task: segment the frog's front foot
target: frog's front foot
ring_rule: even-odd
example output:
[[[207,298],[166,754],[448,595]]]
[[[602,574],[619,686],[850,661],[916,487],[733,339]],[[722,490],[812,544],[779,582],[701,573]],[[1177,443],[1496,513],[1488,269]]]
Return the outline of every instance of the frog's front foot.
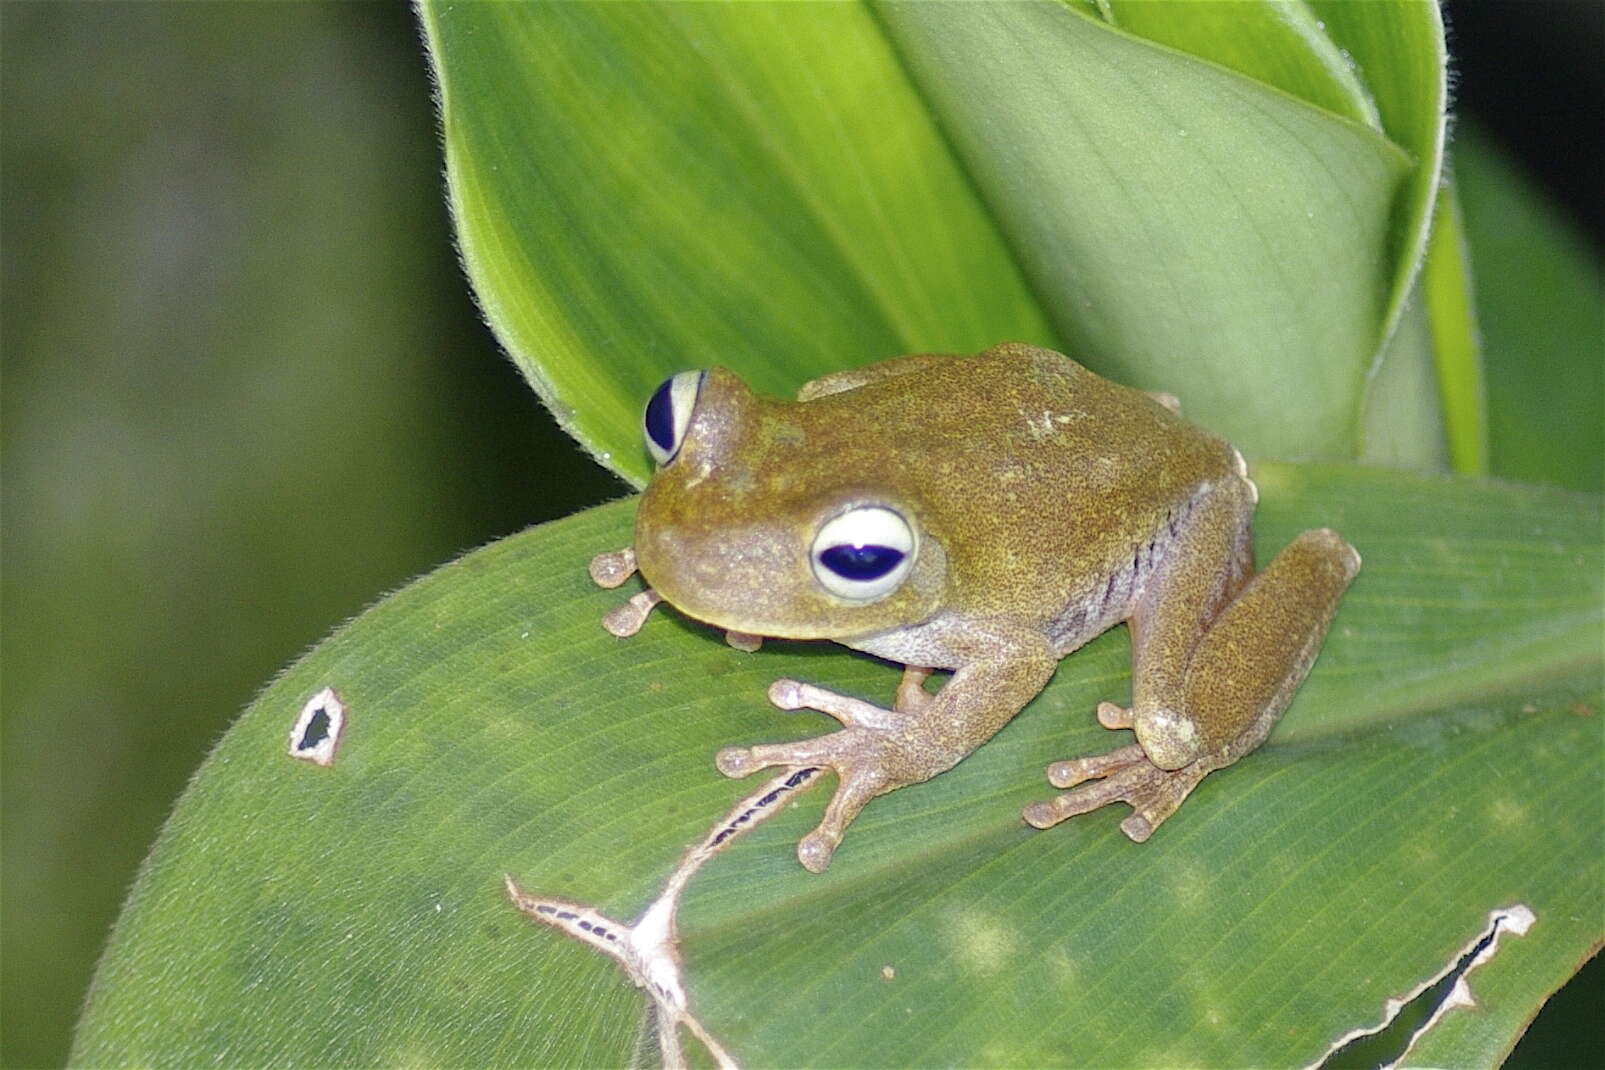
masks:
[[[1102,755],[1053,763],[1048,768],[1048,778],[1055,787],[1068,788],[1083,785],[1049,800],[1029,805],[1022,811],[1025,822],[1039,829],[1047,829],[1060,822],[1117,801],[1127,802],[1135,812],[1121,823],[1122,830],[1133,842],[1144,842],[1163,821],[1173,814],[1190,792],[1213,767],[1202,760],[1172,771],[1153,765],[1140,745],[1133,744]],[[1099,720],[1107,727],[1127,727],[1129,712],[1105,702],[1099,709]]]
[[[849,824],[872,798],[901,786],[924,779],[933,773],[918,774],[903,731],[911,720],[909,714],[793,680],[780,679],[769,687],[769,700],[780,709],[812,709],[832,715],[845,726],[842,730],[823,736],[786,743],[724,748],[714,759],[720,772],[729,777],[744,777],[760,769],[772,767],[825,767],[838,773],[838,786],[818,826],[798,843],[797,854],[802,865],[816,874],[826,869]]]

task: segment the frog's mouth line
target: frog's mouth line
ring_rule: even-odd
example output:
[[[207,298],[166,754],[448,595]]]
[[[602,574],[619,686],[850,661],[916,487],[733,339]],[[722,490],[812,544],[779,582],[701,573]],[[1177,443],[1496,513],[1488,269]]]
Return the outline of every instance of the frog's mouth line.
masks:
[[[654,599],[665,602],[676,612],[685,617],[735,636],[800,640],[828,640],[840,638],[842,633],[836,629],[810,628],[799,627],[795,623],[747,616],[737,619],[731,611],[705,603],[694,594],[688,598],[681,597],[680,592],[673,590],[666,592],[655,585],[643,574],[642,579],[648,583]],[[731,642],[732,646],[745,649],[739,642]]]

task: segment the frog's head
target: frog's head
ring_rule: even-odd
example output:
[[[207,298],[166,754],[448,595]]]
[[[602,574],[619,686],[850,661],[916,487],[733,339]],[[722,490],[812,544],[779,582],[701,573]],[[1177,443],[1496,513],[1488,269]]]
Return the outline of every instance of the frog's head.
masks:
[[[686,614],[734,632],[786,638],[848,638],[907,626],[928,618],[938,610],[947,567],[942,545],[922,532],[916,504],[895,492],[895,461],[878,455],[865,429],[842,426],[840,406],[788,402],[757,395],[730,371],[717,368],[675,375],[659,387],[645,409],[646,445],[659,466],[639,503],[633,547],[643,578],[669,602]]]

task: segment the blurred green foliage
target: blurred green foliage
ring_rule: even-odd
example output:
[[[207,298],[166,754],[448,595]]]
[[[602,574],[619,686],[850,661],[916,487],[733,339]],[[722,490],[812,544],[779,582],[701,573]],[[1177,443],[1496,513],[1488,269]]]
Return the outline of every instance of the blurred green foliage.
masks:
[[[425,67],[405,5],[62,4],[5,2],[0,50],[4,169],[3,426],[3,918],[2,1062],[9,1067],[59,1064],[104,936],[161,821],[193,769],[253,692],[302,649],[386,590],[471,546],[623,491],[560,434],[482,328],[453,259]]]
[[[1474,249],[1473,282],[1482,332],[1488,401],[1492,473],[1507,479],[1552,482],[1595,493],[1605,486],[1605,353],[1602,348],[1600,264],[1584,241],[1551,205],[1530,195],[1519,170],[1473,126],[1467,125],[1459,132],[1456,178]]]
[[[0,48],[0,148],[6,191],[0,203],[0,435],[2,568],[0,572],[0,837],[5,882],[0,887],[0,1065],[59,1064],[100,946],[138,864],[183,782],[251,693],[300,650],[385,590],[479,542],[622,491],[558,433],[480,326],[452,257],[423,58],[404,5],[66,4],[5,0]],[[1516,479],[1564,468],[1568,484],[1596,491],[1600,485],[1599,277],[1588,249],[1576,248],[1563,268],[1508,251],[1525,234],[1565,246],[1564,223],[1517,192],[1505,166],[1478,156],[1459,165],[1487,351],[1494,472]],[[1515,300],[1537,276],[1571,297],[1578,347],[1557,354],[1525,334],[1535,311]],[[1526,366],[1581,356],[1575,389],[1535,400]],[[1592,1031],[1598,996],[1572,1001],[1580,1032]],[[1519,456],[1551,455],[1532,471],[1500,454],[1501,439]]]

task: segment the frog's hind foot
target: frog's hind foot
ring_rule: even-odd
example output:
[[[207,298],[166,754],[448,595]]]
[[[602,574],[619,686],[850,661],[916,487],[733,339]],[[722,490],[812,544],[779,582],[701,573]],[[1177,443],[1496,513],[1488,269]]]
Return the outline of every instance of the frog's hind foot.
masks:
[[[1053,763],[1048,768],[1048,778],[1055,787],[1076,789],[1024,808],[1024,821],[1038,829],[1047,829],[1067,819],[1118,801],[1128,803],[1135,811],[1121,823],[1121,830],[1134,842],[1144,842],[1163,821],[1172,815],[1191,791],[1211,769],[1202,760],[1176,770],[1165,770],[1151,763],[1140,745],[1133,744],[1102,755]],[[1099,710],[1099,719],[1109,727],[1118,727],[1108,721],[1129,718],[1129,712],[1106,702]]]

